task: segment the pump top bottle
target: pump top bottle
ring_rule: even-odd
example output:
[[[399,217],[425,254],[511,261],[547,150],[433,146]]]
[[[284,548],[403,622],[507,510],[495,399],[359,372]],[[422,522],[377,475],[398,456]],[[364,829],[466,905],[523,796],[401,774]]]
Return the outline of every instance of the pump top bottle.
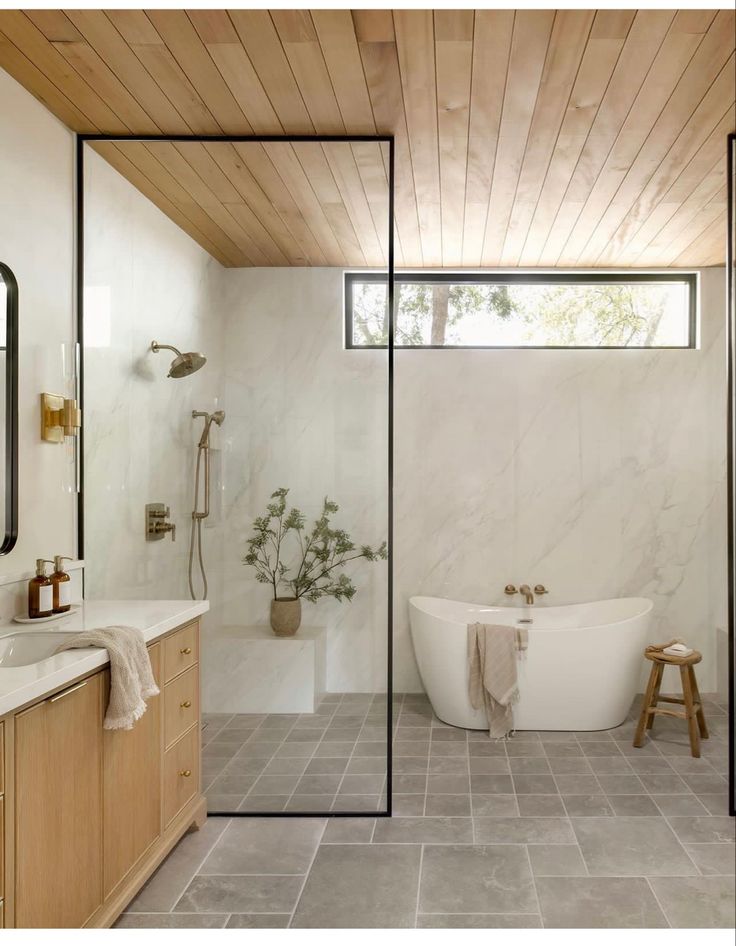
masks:
[[[28,592],[28,618],[39,618],[51,616],[53,611],[53,586],[50,578],[46,575],[45,564],[54,564],[48,560],[36,559],[36,576],[29,581]]]
[[[63,560],[72,560],[71,557],[58,555],[54,557],[54,571],[50,578],[53,588],[53,613],[64,613],[70,610],[71,606],[71,582],[70,575],[63,569]]]

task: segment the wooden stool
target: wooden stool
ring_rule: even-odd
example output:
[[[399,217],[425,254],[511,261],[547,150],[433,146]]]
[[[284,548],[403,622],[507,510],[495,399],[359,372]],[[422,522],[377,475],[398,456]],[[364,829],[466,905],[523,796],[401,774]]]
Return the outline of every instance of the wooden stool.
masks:
[[[643,654],[653,664],[643,701],[642,709],[633,743],[634,747],[642,747],[646,730],[651,729],[656,715],[662,715],[687,720],[692,757],[700,758],[700,737],[708,739],[708,733],[699,692],[693,667],[702,660],[702,655],[696,651],[685,657],[678,657],[665,654],[658,650],[647,650]],[[660,696],[660,688],[664,669],[667,664],[679,666],[682,684],[683,698]],[[684,705],[684,711],[658,707],[659,702]]]

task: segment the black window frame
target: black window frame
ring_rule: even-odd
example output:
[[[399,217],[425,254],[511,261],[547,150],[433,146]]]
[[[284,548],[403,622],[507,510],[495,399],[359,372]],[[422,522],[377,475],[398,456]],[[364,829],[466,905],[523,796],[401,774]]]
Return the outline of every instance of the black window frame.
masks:
[[[587,351],[634,350],[692,350],[697,348],[697,312],[698,272],[629,272],[521,273],[469,272],[461,271],[425,272],[408,270],[395,272],[394,283],[397,288],[403,282],[512,285],[517,284],[580,285],[646,283],[651,284],[672,282],[685,283],[688,288],[688,343],[684,345],[479,345],[445,344],[404,345],[394,341],[394,348],[404,350],[434,350],[438,349],[512,351],[535,350],[583,350]],[[388,283],[387,274],[379,271],[346,271],[344,275],[344,308],[345,348],[351,350],[384,350],[388,345],[358,344],[353,342],[353,285],[362,282]]]

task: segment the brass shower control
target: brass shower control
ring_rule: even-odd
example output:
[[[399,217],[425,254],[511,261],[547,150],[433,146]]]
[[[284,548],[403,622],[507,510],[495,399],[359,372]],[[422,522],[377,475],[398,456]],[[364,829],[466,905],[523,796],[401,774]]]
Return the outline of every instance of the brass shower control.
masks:
[[[169,507],[162,503],[150,503],[145,506],[146,541],[152,541],[163,539],[169,532],[173,542],[175,539],[176,525],[168,521],[170,515],[170,511]]]

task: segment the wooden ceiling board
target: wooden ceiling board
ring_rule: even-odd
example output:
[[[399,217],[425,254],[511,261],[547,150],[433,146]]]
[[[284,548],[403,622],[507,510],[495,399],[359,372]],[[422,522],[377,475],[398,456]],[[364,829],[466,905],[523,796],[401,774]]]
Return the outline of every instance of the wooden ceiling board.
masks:
[[[395,254],[398,267],[692,266],[722,264],[725,259],[725,136],[735,130],[734,10],[678,10],[202,10],[6,10],[0,11],[0,64],[74,132],[119,135],[393,135],[395,139]],[[94,148],[224,266],[385,266],[388,253],[387,151],[374,143],[304,144],[101,142]]]

